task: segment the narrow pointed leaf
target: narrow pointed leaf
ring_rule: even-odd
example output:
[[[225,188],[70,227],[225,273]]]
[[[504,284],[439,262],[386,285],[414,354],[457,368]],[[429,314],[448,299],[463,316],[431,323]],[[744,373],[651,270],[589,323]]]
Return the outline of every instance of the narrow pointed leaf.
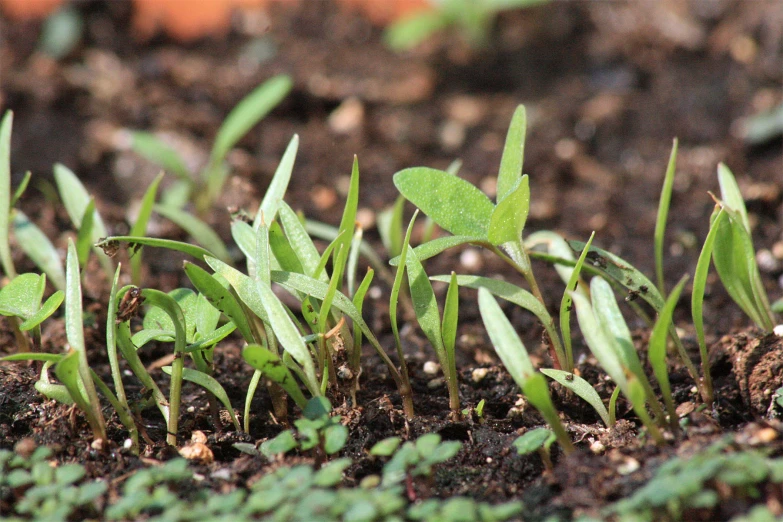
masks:
[[[306,406],[307,400],[301,391],[298,384],[289,370],[277,356],[265,348],[257,344],[250,344],[243,349],[242,354],[243,358],[255,369],[259,371],[267,378],[280,385],[302,410]]]
[[[515,111],[507,133],[497,179],[497,187],[498,203],[502,202],[514,190],[513,188],[522,175],[523,162],[524,158],[524,149],[526,129],[526,111],[524,105],[519,105]]]
[[[278,105],[291,89],[293,84],[291,78],[285,75],[278,75],[263,83],[238,103],[227,116],[217,134],[213,147],[210,160],[212,164],[218,164],[222,162],[226,155],[247,132],[269,113],[272,109]]]
[[[292,247],[295,251],[301,263],[304,274],[313,277],[320,261],[320,255],[307,231],[297,215],[285,202],[281,202],[278,213],[279,220],[285,230],[285,234]],[[324,273],[319,277],[325,282],[329,280]]]
[[[455,361],[455,350],[459,311],[459,288],[456,273],[452,272],[447,292],[444,308],[441,328],[444,348],[446,353],[446,357],[449,362],[449,371],[456,374]]]
[[[527,380],[532,377],[535,371],[526,349],[516,332],[488,289],[481,287],[479,291],[479,305],[481,316],[488,334],[497,353],[506,368],[517,383],[522,389]]]
[[[112,242],[126,243],[130,245],[138,245],[161,248],[182,252],[195,258],[203,260],[207,257],[216,257],[212,252],[196,245],[167,239],[142,237],[126,236],[110,236],[97,243],[96,246],[102,248],[111,246]]]
[[[194,369],[188,368],[183,368],[182,378],[199,385],[211,393],[221,402],[228,412],[231,418],[235,428],[238,432],[242,431],[236,415],[225,390],[216,379],[204,373]],[[166,374],[171,375],[172,371],[172,366],[165,366],[160,369]]]
[[[7,276],[12,279],[16,276],[16,273],[11,256],[9,238],[9,222],[11,210],[11,193],[10,145],[13,117],[13,111],[6,111],[0,123],[0,265]]]
[[[39,325],[56,311],[62,303],[64,299],[64,291],[59,290],[54,293],[46,300],[41,308],[35,313],[22,322],[19,327],[21,331],[27,331],[32,329]]]
[[[152,133],[140,131],[130,131],[131,145],[134,152],[184,180],[193,183],[191,175],[184,161],[177,151],[176,151],[162,140]]]
[[[439,254],[444,251],[454,247],[466,244],[488,244],[487,239],[476,236],[455,236],[448,236],[440,237],[417,246],[414,250],[420,261],[424,261]],[[400,257],[398,256],[391,259],[388,263],[392,266],[398,266]]]
[[[227,249],[224,243],[217,233],[206,223],[189,213],[171,206],[155,205],[154,211],[173,222],[184,230],[198,243],[213,253],[215,256],[224,261],[229,262],[231,259]]]
[[[13,228],[17,243],[20,247],[34,263],[39,268],[44,272],[55,287],[60,290],[65,290],[65,274],[62,263],[57,250],[45,234],[22,212],[14,209],[13,216]]]
[[[185,262],[184,267],[186,274],[196,289],[208,299],[211,304],[233,322],[242,335],[246,342],[253,342],[253,335],[246,317],[241,307],[232,294],[213,276],[198,266],[188,262]]]
[[[745,204],[741,192],[734,176],[730,169],[725,164],[721,163],[718,166],[718,179],[721,191],[721,198],[724,204],[739,214],[742,224],[749,235],[752,232],[749,221]]]
[[[663,294],[665,293],[663,270],[663,257],[664,237],[672,193],[675,174],[677,150],[678,150],[678,141],[675,137],[660,196],[654,236],[654,248],[656,272],[656,277],[659,291]]]
[[[94,198],[90,198],[89,202],[85,210],[81,221],[81,225],[79,229],[76,243],[79,265],[84,266],[87,260],[92,244],[92,232],[95,213],[95,202]]]
[[[277,168],[270,184],[266,191],[261,204],[254,219],[253,227],[257,229],[262,219],[268,224],[272,223],[275,219],[278,211],[288,187],[292,172],[299,144],[299,137],[295,134],[290,141]]]

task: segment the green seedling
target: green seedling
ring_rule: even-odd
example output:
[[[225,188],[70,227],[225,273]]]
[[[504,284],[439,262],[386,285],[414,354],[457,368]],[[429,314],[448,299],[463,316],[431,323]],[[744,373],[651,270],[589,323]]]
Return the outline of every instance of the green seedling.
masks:
[[[606,508],[602,514],[608,518],[618,517],[623,520],[649,521],[666,519],[671,520],[685,520],[692,518],[688,513],[699,513],[700,517],[713,518],[719,515],[718,509],[722,498],[730,498],[736,502],[760,497],[763,485],[783,484],[783,458],[769,458],[764,453],[754,450],[732,451],[730,438],[724,438],[692,456],[672,458],[659,467],[651,480],[632,495]]]
[[[74,226],[78,232],[78,246],[82,253],[82,258],[86,262],[85,250],[90,243],[96,244],[108,235],[102,218],[94,207],[94,202],[84,186],[75,174],[65,166],[59,163],[54,165],[54,176],[62,202]],[[109,280],[113,277],[114,269],[109,258],[99,255],[99,260],[105,271]],[[96,247],[96,252],[100,251]]]
[[[711,226],[717,228],[712,251],[713,263],[723,284],[732,298],[740,307],[756,324],[760,328],[767,332],[773,329],[776,322],[760,277],[751,235],[750,223],[745,205],[733,174],[725,165],[719,164],[718,175],[722,200],[717,200],[717,205],[721,208],[712,215]],[[721,210],[727,215],[724,219],[716,219]]]
[[[457,27],[465,38],[474,46],[486,44],[494,19],[503,11],[530,7],[547,2],[547,0],[483,0],[479,2],[467,0],[443,0],[433,5],[431,10],[418,11],[390,25],[385,34],[386,43],[394,50],[399,51],[411,49],[426,40],[434,34],[453,26]]]
[[[53,453],[48,447],[39,447],[26,459],[7,450],[0,450],[0,491],[4,491],[4,507],[10,505],[10,513],[4,510],[4,515],[10,515],[9,520],[68,520],[79,516],[97,518],[100,510],[101,498],[109,488],[105,481],[91,481],[85,480],[87,473],[82,465],[73,463],[54,466],[49,461]]]
[[[298,448],[302,451],[313,451],[315,456],[315,467],[319,468],[327,456],[334,455],[344,447],[348,437],[348,428],[340,423],[341,417],[330,415],[332,408],[328,400],[323,397],[315,397],[308,401],[303,411],[304,418],[294,421],[296,433],[292,430],[285,430],[275,437],[261,444],[260,453],[270,459]]]
[[[46,276],[30,273],[25,273],[17,276],[8,284],[0,290],[0,315],[20,320],[22,323],[13,322],[18,328],[17,340],[20,342],[18,348],[20,352],[26,352],[40,344],[41,334],[40,324],[58,309],[64,298],[64,293],[59,290],[52,294],[42,305],[41,302],[44,294],[46,283]],[[33,345],[31,346],[26,336],[21,332],[32,331],[33,337]]]
[[[3,271],[10,280],[16,276],[16,272],[11,255],[9,232],[10,232],[11,201],[12,195],[11,188],[10,145],[13,116],[12,111],[6,111],[0,125],[0,265],[2,265]]]
[[[455,355],[455,348],[459,306],[457,276],[452,272],[449,284],[443,315],[441,322],[437,303],[431,284],[413,249],[408,245],[406,265],[410,291],[417,320],[429,341],[434,347],[446,380],[449,392],[449,403],[452,414],[458,416],[460,404]]]
[[[439,226],[454,235],[435,239],[416,247],[415,252],[419,261],[423,261],[447,249],[469,243],[487,248],[500,257],[524,277],[530,287],[530,292],[538,302],[531,311],[541,318],[550,338],[551,354],[557,368],[569,371],[573,369],[564,350],[559,336],[554,333],[553,321],[549,314],[533,273],[528,253],[523,243],[522,234],[529,210],[530,196],[528,176],[522,174],[526,125],[525,107],[520,105],[514,113],[507,135],[497,179],[497,203],[493,204],[488,197],[475,186],[447,172],[423,167],[406,169],[395,174],[394,183],[402,195],[420,209]],[[399,259],[393,259],[392,264],[398,263]]]
[[[550,454],[551,445],[555,442],[556,438],[555,434],[551,431],[545,428],[537,428],[527,432],[513,441],[513,445],[519,455],[526,455],[535,452],[539,454],[544,464],[547,471],[552,472],[554,469]]]
[[[678,140],[674,139],[673,145],[660,196],[654,235],[654,247],[655,263],[657,287],[662,296],[666,294],[665,290],[663,264],[664,237],[673,188],[676,164],[676,159],[678,147]]]
[[[407,442],[399,446],[400,440],[395,437],[384,439],[371,448],[370,454],[381,457],[392,457],[383,467],[382,487],[389,487],[406,481],[410,486],[414,477],[430,477],[434,466],[455,456],[463,445],[458,441],[442,441],[441,436],[435,433],[430,433],[420,437],[414,442]]]
[[[610,285],[602,278],[594,277],[590,285],[592,300],[578,293],[573,293],[572,298],[576,306],[578,322],[588,346],[602,367],[621,389],[632,405],[634,410],[657,443],[664,444],[664,439],[659,428],[650,417],[645,406],[648,400],[660,422],[665,421],[662,407],[651,390],[649,382],[643,372],[625,323],[619,311]]]
[[[529,358],[527,350],[489,290],[480,287],[479,292],[479,308],[486,329],[498,355],[505,366],[531,404],[538,410],[554,432],[564,452],[568,454],[574,452],[574,447],[563,426],[552,402],[545,378],[540,373],[536,372]]]
[[[228,167],[225,161],[226,156],[235,145],[262,119],[279,104],[292,88],[292,81],[288,76],[280,75],[272,78],[259,86],[236,105],[225,119],[215,138],[208,163],[200,173],[190,171],[182,157],[173,149],[152,134],[144,132],[131,132],[131,146],[139,154],[177,176],[178,183],[165,198],[167,207],[181,208],[186,202],[192,198],[199,214],[205,214],[214,203],[220,194],[228,174]]]

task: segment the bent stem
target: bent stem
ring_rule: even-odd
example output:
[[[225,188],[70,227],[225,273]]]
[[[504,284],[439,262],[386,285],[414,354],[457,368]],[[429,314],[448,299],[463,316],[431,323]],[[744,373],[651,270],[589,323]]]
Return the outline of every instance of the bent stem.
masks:
[[[175,352],[172,364],[169,398],[169,404],[170,412],[167,429],[167,443],[173,446],[177,445],[177,434],[183,376],[184,356],[186,345],[186,325],[184,315],[180,307],[172,297],[160,291],[153,289],[144,289],[141,294],[149,304],[160,308],[169,315],[174,325],[175,331]]]

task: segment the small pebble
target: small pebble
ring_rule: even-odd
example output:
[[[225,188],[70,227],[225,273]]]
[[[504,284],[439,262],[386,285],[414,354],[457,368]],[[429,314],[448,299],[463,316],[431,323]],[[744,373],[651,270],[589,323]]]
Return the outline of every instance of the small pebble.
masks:
[[[485,379],[489,372],[488,368],[475,368],[471,374],[471,378],[474,383],[479,383]]]
[[[96,451],[101,451],[103,450],[105,446],[105,441],[102,439],[98,438],[91,442],[91,448]]]
[[[30,457],[38,447],[34,439],[28,437],[20,440],[14,445],[14,452],[25,459]]]
[[[773,332],[776,336],[781,337],[783,337],[783,324],[779,324],[773,328]]]
[[[480,253],[477,249],[472,248],[468,248],[463,251],[460,255],[460,264],[467,270],[472,271],[476,271],[480,270],[483,266],[483,261],[482,257]]]
[[[617,470],[620,475],[627,475],[632,473],[636,471],[640,468],[640,464],[638,460],[628,457],[617,467]]]
[[[466,137],[466,130],[464,125],[454,120],[447,120],[441,127],[439,133],[439,140],[442,147],[447,151],[452,151],[457,149],[463,145]]]
[[[423,368],[424,373],[428,375],[437,375],[440,369],[440,365],[433,361],[428,361],[424,363]]]
[[[430,389],[435,389],[439,388],[443,386],[445,382],[444,378],[437,378],[431,380],[427,383],[427,387]]]
[[[212,473],[211,476],[212,479],[223,480],[229,480],[231,477],[231,471],[227,468],[221,468]]]
[[[328,117],[328,123],[331,130],[338,134],[349,134],[360,129],[363,124],[365,115],[365,111],[363,103],[357,97],[350,97],[341,103]]]
[[[596,440],[590,445],[590,449],[594,454],[598,455],[603,454],[606,449],[605,445],[601,442]]]

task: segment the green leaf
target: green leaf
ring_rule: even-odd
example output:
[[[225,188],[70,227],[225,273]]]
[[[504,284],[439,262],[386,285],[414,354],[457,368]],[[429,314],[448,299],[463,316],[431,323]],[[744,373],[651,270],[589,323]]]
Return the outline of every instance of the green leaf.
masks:
[[[523,393],[534,407],[538,410],[552,429],[564,452],[568,454],[573,452],[575,449],[562,424],[549,394],[548,386],[545,377],[540,373],[536,373],[527,379],[522,389]]]
[[[129,235],[134,236],[145,236],[149,220],[154,206],[158,188],[164,174],[161,172],[148,187],[140,203],[136,220],[131,228]],[[135,253],[130,259],[132,276],[132,280],[136,285],[140,284],[142,255],[141,251]]]
[[[487,238],[491,217],[495,207],[486,195],[470,183],[446,172],[424,167],[404,169],[394,175],[394,182],[400,193],[436,222],[439,226],[455,235],[466,235]]]
[[[320,262],[320,255],[313,242],[299,218],[293,210],[285,202],[281,202],[278,212],[278,217],[285,231],[285,234],[291,246],[295,251],[302,266],[304,274],[313,277]],[[327,282],[328,278],[325,273],[319,276],[322,281]]]
[[[449,19],[437,11],[432,11],[426,10],[422,12],[417,12],[394,23],[388,27],[384,34],[384,40],[389,47],[396,51],[401,51],[413,48],[428,38],[429,36],[447,26]]]
[[[561,299],[560,310],[560,326],[564,347],[567,364],[566,369],[573,369],[574,365],[571,334],[571,327],[570,323],[571,319],[572,300],[570,292],[566,291]],[[578,287],[582,267],[587,253],[595,235],[593,231],[573,269],[560,266],[558,272],[563,275],[571,272],[566,281],[566,290],[569,290],[585,294],[585,290]],[[563,238],[552,243],[550,250],[563,256],[572,257],[570,249],[565,242]],[[557,252],[557,248],[562,248],[563,252]]]
[[[131,246],[138,245],[167,249],[184,253],[198,259],[203,260],[207,257],[216,257],[212,252],[196,245],[172,240],[155,238],[128,236],[110,236],[97,243],[96,246],[102,248],[110,248],[114,242],[123,243],[127,243]]]
[[[294,84],[288,75],[278,75],[268,80],[262,84],[238,103],[227,116],[218,132],[213,145],[210,161],[214,166],[221,163],[227,154],[243,136],[281,102],[291,89]]]
[[[297,447],[298,444],[291,430],[285,430],[271,440],[264,441],[259,448],[262,454],[268,458],[272,458],[278,455],[286,453]]]
[[[262,219],[269,225],[275,220],[288,186],[291,176],[299,144],[299,137],[295,134],[292,138],[287,147],[273,177],[256,214],[252,227],[257,229],[260,224]]]
[[[95,202],[94,198],[90,198],[89,202],[84,212],[81,222],[81,226],[79,229],[76,244],[79,263],[80,267],[86,264],[92,242],[92,232],[95,213]]]
[[[70,169],[58,163],[54,165],[54,175],[62,201],[71,220],[76,229],[80,229],[82,225],[82,220],[91,198],[84,186]],[[96,210],[93,214],[93,228],[91,237],[94,242],[97,242],[108,235],[103,222]]]
[[[432,286],[412,247],[408,246],[406,265],[411,296],[414,306],[414,310],[418,323],[435,350],[443,368],[448,368],[449,364],[444,348],[438,307]]]
[[[659,291],[663,294],[665,293],[663,269],[663,259],[664,237],[669,209],[670,205],[676,166],[676,159],[678,147],[678,141],[675,137],[660,196],[654,236],[654,244],[656,275]]]
[[[58,379],[67,389],[71,397],[80,409],[84,412],[96,438],[105,439],[105,434],[104,421],[100,411],[100,406],[83,395],[80,389],[82,383],[86,389],[89,386],[94,386],[91,377],[87,377],[90,381],[86,382],[80,378],[80,356],[78,352],[74,351],[64,357],[56,364],[55,372]],[[92,394],[87,395],[97,399],[93,388]]]
[[[522,232],[528,215],[530,204],[529,177],[525,175],[516,181],[506,196],[496,206],[491,216],[488,236],[489,242],[496,246],[509,242],[517,242],[521,241]]]
[[[694,274],[691,303],[692,318],[699,346],[705,386],[708,398],[712,396],[712,383],[709,360],[704,330],[703,311],[703,303],[710,263],[719,225],[727,216],[721,208],[713,217],[709,231],[702,247]]]
[[[268,227],[269,246],[274,257],[278,262],[281,269],[288,271],[300,273],[304,273],[304,269],[295,250],[284,234],[282,229],[278,223],[273,223]],[[258,230],[260,230],[267,227],[261,225]]]
[[[650,336],[648,354],[649,361],[659,385],[672,425],[676,425],[677,417],[671,391],[666,360],[666,342],[672,320],[672,316],[682,290],[688,278],[687,273],[673,289],[660,313]]]
[[[10,145],[13,117],[13,111],[5,111],[0,127],[0,263],[5,274],[12,279],[17,276],[11,255],[9,239],[9,221],[11,210],[11,179],[10,156]]]
[[[465,244],[487,244],[487,239],[475,236],[444,236],[422,244],[414,248],[417,256],[420,261],[424,261],[441,253],[442,252],[451,248]],[[388,263],[392,266],[398,266],[400,255],[391,259]]]
[[[544,428],[536,428],[525,433],[516,439],[512,444],[519,455],[526,455],[547,447],[556,440],[555,434],[551,430]]]
[[[318,388],[313,360],[309,351],[298,330],[286,311],[284,306],[277,296],[272,291],[270,286],[259,280],[255,285],[256,291],[268,316],[268,321],[281,345],[303,368],[308,382],[305,383],[313,395],[318,395]]]
[[[506,137],[497,180],[497,195],[498,207],[514,191],[518,181],[522,175],[526,126],[526,111],[524,105],[519,105],[514,112]],[[529,192],[528,190],[526,207],[529,207]],[[525,208],[525,218],[528,212]]]
[[[727,217],[716,224],[717,229],[715,241],[713,248],[713,261],[722,282],[731,297],[758,326],[766,331],[771,331],[774,326],[773,320],[765,292],[761,283],[752,240],[739,215],[728,207],[724,207]]]
[[[658,312],[662,309],[664,302],[662,295],[647,277],[625,260],[607,251],[595,246],[591,246],[587,254],[586,263],[598,270],[600,273],[610,277],[632,292],[637,292],[639,297],[647,302]],[[586,244],[578,241],[568,241],[568,243],[575,252],[581,253]]]
[[[271,352],[267,349],[257,344],[248,344],[242,351],[243,358],[255,369],[259,371],[269,379],[280,385],[302,410],[306,406],[307,402],[292,374],[279,357]]]
[[[39,326],[42,322],[53,314],[57,310],[64,300],[64,291],[59,290],[54,293],[46,300],[41,308],[21,323],[19,327],[21,331],[27,331]]]
[[[342,449],[346,444],[348,437],[348,428],[342,424],[330,425],[325,429],[323,434],[324,442],[324,450],[327,455],[333,455]]]
[[[719,163],[718,168],[718,179],[721,191],[721,197],[724,205],[739,214],[741,222],[748,234],[752,233],[746,208],[741,192],[734,176],[730,169],[724,163]]]
[[[600,397],[593,387],[583,378],[570,372],[554,369],[540,369],[541,373],[554,380],[573,392],[593,407],[607,427],[611,427],[609,414]]]
[[[193,215],[185,211],[170,206],[154,205],[154,211],[173,222],[187,232],[198,243],[213,253],[217,257],[226,262],[230,262],[231,258],[224,243],[218,234],[207,224]]]
[[[184,161],[178,152],[152,133],[139,131],[130,131],[131,142],[131,146],[134,151],[141,156],[154,163],[192,185],[193,181],[191,174]]]
[[[40,308],[43,295],[45,288],[45,276],[41,276],[33,273],[25,273],[17,276],[13,279],[4,287],[0,291],[0,315],[20,317],[25,320],[33,316]]]
[[[19,246],[35,264],[39,268],[44,272],[55,287],[60,290],[65,290],[65,273],[57,250],[41,230],[22,212],[14,209],[13,222],[14,233]]]
[[[235,428],[238,432],[242,431],[235,413],[225,390],[216,379],[204,373],[194,369],[184,368],[182,377],[186,380],[194,383],[204,388],[215,396],[223,405],[227,410],[231,418]],[[172,370],[172,366],[164,366],[160,369],[166,374],[171,375]]]
[[[234,323],[247,343],[253,342],[253,334],[243,310],[232,294],[212,275],[193,263],[185,262],[184,269],[186,274],[195,287],[215,308],[221,312]]]
[[[25,192],[28,187],[32,174],[30,171],[26,171],[24,177],[15,191],[11,199],[10,204],[10,208],[13,208]]]
[[[457,330],[459,315],[459,287],[456,274],[452,271],[445,301],[441,328],[444,350],[449,365],[444,369],[444,373],[450,373],[449,380],[456,379],[457,375],[455,355],[455,350]]]
[[[621,388],[627,396],[627,381],[619,353],[619,348],[614,346],[616,341],[602,329],[594,314],[594,310],[588,298],[578,293],[572,293],[572,298],[576,307],[578,323],[587,344],[603,369]]]
[[[478,276],[466,275],[457,275],[457,283],[461,286],[477,289],[484,288],[494,295],[517,305],[533,313],[540,321],[546,325],[549,321],[549,317],[548,313],[544,307],[530,292],[510,283],[501,280]],[[450,276],[442,275],[430,277],[433,281],[450,282]]]
[[[393,455],[401,443],[401,439],[398,437],[391,437],[384,439],[374,445],[370,450],[370,454],[376,456],[383,456],[387,457]]]
[[[82,293],[80,281],[80,274],[76,250],[72,240],[69,237],[68,244],[68,250],[66,266],[65,314],[65,322],[66,336],[71,349],[82,354],[86,354],[84,339],[83,324],[83,312]],[[84,361],[86,367],[86,355]]]
[[[493,346],[504,365],[520,388],[524,388],[525,382],[534,375],[535,371],[526,349],[519,337],[488,289],[481,287],[479,291],[479,307],[482,319]]]
[[[393,206],[377,214],[377,229],[381,237],[382,242],[387,251],[388,255],[393,258],[399,256],[402,250],[403,230],[403,215],[405,200],[403,196],[398,196]]]

